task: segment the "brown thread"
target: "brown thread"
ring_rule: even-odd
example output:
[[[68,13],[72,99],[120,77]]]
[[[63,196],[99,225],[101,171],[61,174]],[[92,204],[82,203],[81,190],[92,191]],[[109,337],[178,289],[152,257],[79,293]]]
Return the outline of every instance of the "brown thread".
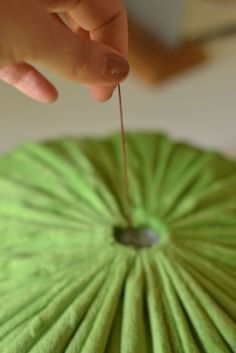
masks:
[[[131,230],[132,226],[131,205],[131,200],[130,196],[129,183],[128,172],[127,153],[126,142],[125,131],[124,122],[123,111],[122,98],[120,84],[118,84],[119,107],[120,113],[121,134],[122,139],[123,159],[124,174],[125,192],[126,204],[127,210],[127,216],[128,226]]]

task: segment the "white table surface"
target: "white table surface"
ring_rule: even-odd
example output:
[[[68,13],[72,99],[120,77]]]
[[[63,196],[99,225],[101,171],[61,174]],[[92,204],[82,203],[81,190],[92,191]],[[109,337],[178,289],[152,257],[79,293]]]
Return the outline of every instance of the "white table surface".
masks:
[[[231,37],[226,39],[213,42],[205,47],[210,57],[206,64],[154,89],[147,88],[133,77],[129,78],[126,83],[122,85],[124,100],[124,109],[126,125],[129,129],[162,130],[176,137],[204,146],[216,148],[229,154],[236,156],[236,37]],[[60,92],[59,100],[55,104],[47,105],[42,105],[25,97],[4,83],[0,83],[0,154],[23,142],[67,135],[102,135],[119,128],[118,100],[116,95],[108,103],[102,104],[94,102],[85,88],[78,85],[66,82],[54,76],[50,75]]]

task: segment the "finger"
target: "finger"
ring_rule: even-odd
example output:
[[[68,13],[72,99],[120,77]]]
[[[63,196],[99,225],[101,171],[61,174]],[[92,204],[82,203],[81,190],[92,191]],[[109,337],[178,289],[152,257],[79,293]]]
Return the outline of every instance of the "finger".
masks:
[[[34,48],[34,56],[32,59],[37,62],[38,61],[47,67],[57,72],[67,78],[74,81],[86,84],[95,84],[103,86],[110,86],[121,81],[127,76],[129,69],[128,63],[116,51],[109,47],[74,34],[59,21],[51,17],[47,24],[46,20],[43,26],[37,27],[38,31],[35,31],[32,45]],[[37,47],[34,45],[36,40]]]
[[[77,8],[71,12],[75,20],[77,20],[83,28],[90,32],[90,37],[91,39],[108,45],[118,50],[127,57],[128,46],[127,23],[127,18],[125,9],[122,2],[120,0],[110,1],[103,0],[99,1],[95,0],[81,0]]]
[[[68,11],[74,20],[84,29],[90,33],[90,37],[91,39],[108,45],[119,51],[126,57],[128,52],[128,35],[127,14],[122,0],[115,0],[111,1],[103,0],[98,1],[96,0],[40,0],[52,11]]]
[[[108,45],[119,51],[123,57],[127,58],[128,54],[128,34],[127,15],[122,2],[118,0],[109,1],[103,0],[98,1],[96,0],[81,0],[76,8],[70,12],[72,18],[76,21],[85,29],[89,32],[91,40]],[[91,89],[92,95],[98,100],[102,102],[110,98],[115,87],[112,89],[96,86]]]
[[[92,85],[90,88],[91,95],[98,101],[100,102],[104,102],[111,98],[114,90],[117,86],[107,87],[101,87]],[[83,28],[78,25],[78,24],[69,13],[70,12],[66,12],[61,15],[60,13],[60,16],[65,24],[69,28],[75,33],[79,35],[86,37],[84,38],[89,38],[89,32],[84,30]]]
[[[57,98],[57,92],[54,86],[41,74],[34,68],[30,65],[26,63],[16,64],[9,65],[3,68],[0,68],[0,79],[16,88],[24,94],[42,103],[49,103],[53,101]]]
[[[97,101],[104,102],[111,98],[114,90],[115,89],[115,85],[114,87],[105,87],[91,86],[90,89],[91,94]]]
[[[90,90],[91,94],[97,101],[104,102],[111,98],[111,97],[116,86],[108,87],[104,87],[94,86],[94,85],[90,87]],[[74,18],[67,12],[61,15],[60,13],[60,16],[67,27],[71,29],[74,33],[78,34],[87,38],[90,36],[89,32],[82,29],[78,24]]]
[[[82,37],[87,38],[90,39],[89,32],[85,30],[81,27],[78,24],[72,17],[68,12],[65,12],[57,14],[66,26],[74,33],[81,36]]]

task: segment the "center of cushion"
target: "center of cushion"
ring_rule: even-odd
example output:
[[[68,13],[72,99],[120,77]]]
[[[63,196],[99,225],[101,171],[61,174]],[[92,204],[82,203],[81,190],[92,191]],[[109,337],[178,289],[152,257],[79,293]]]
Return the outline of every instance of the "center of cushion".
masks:
[[[160,241],[160,235],[155,232],[152,229],[145,227],[137,229],[116,229],[114,233],[114,236],[117,242],[122,244],[125,246],[130,246],[138,249],[142,248],[151,247],[154,245],[158,244]]]

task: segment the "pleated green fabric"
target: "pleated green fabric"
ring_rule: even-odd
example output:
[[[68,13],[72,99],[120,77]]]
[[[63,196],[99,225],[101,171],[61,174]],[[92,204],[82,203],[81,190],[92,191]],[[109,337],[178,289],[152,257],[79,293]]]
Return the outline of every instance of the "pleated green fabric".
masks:
[[[236,163],[214,152],[204,151],[183,143],[174,143],[166,136],[153,133],[128,133],[127,138],[133,225],[138,229],[147,227],[161,238],[153,247],[139,249],[119,243],[114,236],[116,229],[127,229],[126,208],[123,184],[121,137],[117,134],[105,139],[75,139],[67,138],[52,142],[27,144],[0,158],[0,353],[229,353],[236,352]]]

